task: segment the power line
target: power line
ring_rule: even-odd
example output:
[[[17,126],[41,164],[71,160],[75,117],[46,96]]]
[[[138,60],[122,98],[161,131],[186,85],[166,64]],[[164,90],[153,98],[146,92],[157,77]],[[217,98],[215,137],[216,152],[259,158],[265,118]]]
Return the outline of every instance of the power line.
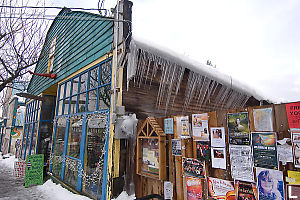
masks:
[[[13,8],[22,9],[26,8],[37,9],[62,9],[67,7],[49,6],[13,6],[5,5],[1,5],[0,7],[7,8]],[[95,11],[102,10],[106,10],[108,9],[98,8],[100,9],[96,8],[69,8],[68,6],[69,9],[78,10],[97,10]]]

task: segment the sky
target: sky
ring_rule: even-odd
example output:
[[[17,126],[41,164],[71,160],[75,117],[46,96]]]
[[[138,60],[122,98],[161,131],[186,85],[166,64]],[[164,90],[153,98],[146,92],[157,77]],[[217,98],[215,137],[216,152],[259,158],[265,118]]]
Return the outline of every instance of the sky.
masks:
[[[205,63],[208,59],[221,71],[256,89],[259,93],[277,103],[286,102],[300,101],[300,25],[300,1],[296,0],[213,0],[188,0],[184,1],[176,0],[133,0],[133,14],[132,12],[133,35],[172,50],[192,59]],[[46,2],[52,6],[58,6],[92,8],[97,8],[98,0],[73,1],[69,0],[53,0]],[[108,9],[116,5],[117,0],[105,0],[104,7]]]

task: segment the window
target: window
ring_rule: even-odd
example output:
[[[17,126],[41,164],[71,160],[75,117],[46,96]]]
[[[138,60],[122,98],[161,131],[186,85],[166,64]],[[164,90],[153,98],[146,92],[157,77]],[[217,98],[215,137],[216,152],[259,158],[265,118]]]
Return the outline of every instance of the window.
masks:
[[[56,36],[52,39],[49,50],[49,55],[48,68],[47,73],[49,73],[53,71],[54,56],[55,52],[56,38]]]

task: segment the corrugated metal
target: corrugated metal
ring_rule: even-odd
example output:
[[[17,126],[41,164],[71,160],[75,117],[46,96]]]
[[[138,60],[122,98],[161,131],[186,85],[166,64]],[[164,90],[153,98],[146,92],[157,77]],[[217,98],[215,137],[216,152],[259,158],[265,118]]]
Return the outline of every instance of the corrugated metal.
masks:
[[[37,95],[52,85],[60,81],[104,55],[112,50],[113,32],[113,23],[110,18],[104,18],[95,14],[78,11],[66,12],[67,9],[63,9],[53,22],[48,32],[44,46],[40,58],[39,62],[36,67],[35,72],[40,73],[47,73],[49,54],[49,48],[52,39],[56,36],[56,40],[54,60],[53,73],[57,73],[57,79],[53,80],[45,77],[33,76],[28,87],[28,92],[32,94]]]

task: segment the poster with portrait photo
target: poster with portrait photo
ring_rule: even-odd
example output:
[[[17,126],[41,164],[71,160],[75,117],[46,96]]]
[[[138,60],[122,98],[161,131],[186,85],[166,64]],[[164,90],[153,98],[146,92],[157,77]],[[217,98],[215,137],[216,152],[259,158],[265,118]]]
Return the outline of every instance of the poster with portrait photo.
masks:
[[[284,200],[284,188],[283,175],[282,171],[269,169],[261,168],[256,168],[257,185],[258,191],[259,200]]]
[[[240,113],[228,113],[227,115],[227,119],[229,138],[229,142],[230,144],[239,145],[250,145],[250,138],[249,125],[249,121],[248,112],[242,112]]]
[[[210,146],[209,141],[196,141],[196,152],[197,158],[198,160],[202,160],[209,161],[211,158],[210,153],[211,149],[210,151]]]
[[[182,160],[183,174],[189,176],[200,178],[205,178],[205,163],[204,161],[200,161],[196,159],[192,158],[187,158],[183,157]]]
[[[278,169],[277,145],[277,137],[275,132],[253,132],[252,135],[252,145],[253,153],[254,167],[259,167],[271,169]]]
[[[223,127],[212,127],[210,132],[211,134],[211,146],[214,147],[223,147],[227,146],[225,144],[225,128]]]
[[[209,137],[208,120],[208,113],[205,113],[201,114],[193,114],[192,117],[192,124],[193,138],[194,140],[209,141]]]
[[[256,132],[257,131],[263,131],[272,132],[273,130],[273,116],[272,107],[268,107],[270,108],[253,109],[254,127]]]
[[[189,123],[189,117],[187,116],[183,116],[185,117],[176,117],[176,121],[177,129],[178,138],[190,138]]]
[[[236,200],[258,200],[257,188],[255,183],[251,182],[237,181],[235,181],[235,188],[236,196]]]
[[[208,190],[208,196],[216,200],[226,200],[230,199],[231,200],[235,200],[235,193],[234,182],[232,181],[215,178],[209,177],[207,178]]]
[[[226,169],[226,149],[224,148],[218,148],[212,147],[211,149],[212,165],[213,168]]]
[[[187,200],[202,200],[202,188],[201,179],[194,178],[186,176],[186,182],[187,196]]]

